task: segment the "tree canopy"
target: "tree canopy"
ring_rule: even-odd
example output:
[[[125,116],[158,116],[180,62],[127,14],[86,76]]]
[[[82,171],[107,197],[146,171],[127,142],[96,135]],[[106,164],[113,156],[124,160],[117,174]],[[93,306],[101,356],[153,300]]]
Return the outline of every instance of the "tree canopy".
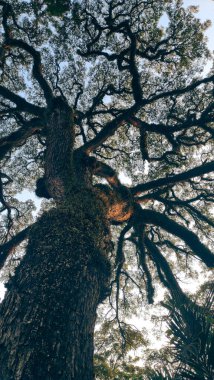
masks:
[[[69,122],[73,124],[74,159],[85,164],[91,186],[96,188],[107,208],[107,217],[112,226],[112,236],[113,244],[110,258],[112,269],[111,283],[104,297],[109,304],[111,318],[118,324],[124,346],[133,333],[132,341],[141,342],[142,337],[129,330],[124,319],[126,315],[130,318],[141,300],[152,304],[161,284],[176,301],[176,305],[189,301],[178,280],[180,273],[186,271],[190,274],[199,268],[209,275],[214,263],[212,230],[214,226],[213,213],[213,140],[214,104],[213,99],[214,69],[206,70],[207,61],[213,58],[207,47],[205,32],[211,23],[199,21],[195,7],[185,8],[181,0],[102,0],[65,1],[0,0],[1,24],[0,69],[1,82],[0,87],[0,157],[2,164],[0,177],[1,237],[0,267],[12,272],[22,259],[29,232],[37,222],[35,216],[35,199],[23,201],[20,195],[26,189],[44,198],[54,198],[42,202],[41,213],[53,206],[58,196],[52,185],[47,184],[47,156],[51,154],[47,149],[48,116],[54,105],[64,103],[73,111]],[[62,159],[57,170],[63,171],[67,164],[66,159]],[[59,143],[55,148],[59,158],[62,147]]]

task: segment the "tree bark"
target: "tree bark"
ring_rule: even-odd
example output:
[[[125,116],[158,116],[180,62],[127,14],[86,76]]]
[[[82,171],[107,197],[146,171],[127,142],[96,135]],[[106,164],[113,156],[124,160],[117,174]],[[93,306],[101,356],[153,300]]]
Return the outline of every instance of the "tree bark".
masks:
[[[81,167],[81,159],[74,164],[73,156],[74,130],[72,115],[72,110],[62,98],[55,98],[47,112],[47,147],[45,161],[45,173],[44,182],[48,193],[56,202],[56,206],[42,216],[31,230],[26,254],[7,285],[8,291],[0,309],[0,380],[94,380],[93,367],[93,337],[97,306],[106,296],[110,275],[110,265],[107,256],[111,246],[108,223],[106,218],[107,210],[102,200],[97,196],[96,191],[84,179],[84,167],[79,171],[76,166]]]
[[[108,226],[105,220],[101,201],[97,200],[92,191],[82,191],[73,195],[73,201],[69,208],[58,207],[44,214],[32,229],[26,254],[7,286],[9,290],[1,306],[0,331],[0,380],[90,380],[94,379],[93,368],[93,336],[97,305],[105,296],[110,273],[110,266],[106,254],[109,249],[109,237]]]

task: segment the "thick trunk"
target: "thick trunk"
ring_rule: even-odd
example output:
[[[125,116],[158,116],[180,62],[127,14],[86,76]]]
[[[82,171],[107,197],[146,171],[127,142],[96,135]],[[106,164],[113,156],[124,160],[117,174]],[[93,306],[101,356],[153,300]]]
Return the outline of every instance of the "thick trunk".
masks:
[[[32,230],[26,254],[16,271],[15,275],[8,283],[9,290],[1,306],[0,331],[0,380],[90,380],[94,379],[93,370],[93,334],[97,307],[100,301],[104,296],[109,279],[110,267],[106,254],[109,249],[109,237],[108,226],[105,220],[101,201],[97,200],[94,194],[88,190],[73,194],[71,204],[67,208],[62,206],[51,210],[42,216],[36,226]]]
[[[106,218],[108,205],[104,206],[104,202],[96,196],[97,190],[93,189],[87,178],[87,171],[80,157],[73,158],[74,130],[72,110],[63,98],[55,98],[47,112],[47,146],[45,160],[45,176],[40,181],[46,193],[56,201],[56,207],[43,215],[32,229],[26,253],[14,276],[8,283],[9,290],[1,306],[0,317],[0,380],[90,380],[94,379],[93,370],[93,335],[96,316],[96,310],[99,303],[105,297],[110,275],[110,266],[107,256],[110,246],[110,241],[108,225]]]

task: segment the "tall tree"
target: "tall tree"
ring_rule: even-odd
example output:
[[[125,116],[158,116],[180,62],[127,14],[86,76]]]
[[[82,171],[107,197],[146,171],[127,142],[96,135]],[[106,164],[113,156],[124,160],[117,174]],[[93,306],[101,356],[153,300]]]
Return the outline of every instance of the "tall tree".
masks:
[[[174,274],[169,259],[169,254],[178,259],[179,271],[183,269],[184,261],[193,257],[210,269],[214,264],[214,256],[211,250],[211,229],[214,225],[210,212],[213,199],[211,172],[214,168],[212,159],[214,107],[213,98],[213,70],[206,76],[203,72],[204,65],[210,57],[203,32],[210,23],[201,23],[194,15],[195,8],[184,9],[181,0],[130,0],[111,0],[71,2],[66,1],[54,2],[49,1],[0,0],[1,18],[1,52],[0,118],[2,129],[0,143],[0,157],[3,164],[1,173],[0,194],[2,217],[2,240],[0,262],[2,267],[12,254],[18,264],[7,284],[7,292],[0,311],[0,378],[6,380],[48,379],[89,380],[94,379],[93,358],[93,336],[98,305],[109,296],[122,337],[126,340],[126,330],[121,319],[121,307],[125,307],[129,296],[129,285],[135,286],[141,296],[146,289],[149,304],[153,302],[155,290],[153,282],[155,275],[179,303],[187,299]],[[47,210],[33,223],[33,202],[21,202],[18,195],[24,188],[36,189],[36,195],[50,200],[44,206]],[[110,224],[121,225],[117,248],[113,251]],[[123,171],[131,180],[131,186],[122,185],[119,175]],[[25,255],[19,255],[19,246],[28,238]],[[123,249],[127,244],[132,246],[131,255],[129,250]]]

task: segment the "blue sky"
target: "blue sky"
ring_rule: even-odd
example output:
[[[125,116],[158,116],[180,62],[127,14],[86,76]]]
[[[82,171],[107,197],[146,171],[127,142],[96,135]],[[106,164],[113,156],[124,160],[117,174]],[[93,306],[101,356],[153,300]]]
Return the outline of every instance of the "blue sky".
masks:
[[[212,27],[207,30],[206,34],[208,37],[208,44],[210,49],[214,51],[214,0],[184,0],[184,5],[187,6],[193,5],[195,6],[199,6],[199,11],[196,15],[196,17],[202,19],[200,20],[204,21],[208,19],[212,21]]]

